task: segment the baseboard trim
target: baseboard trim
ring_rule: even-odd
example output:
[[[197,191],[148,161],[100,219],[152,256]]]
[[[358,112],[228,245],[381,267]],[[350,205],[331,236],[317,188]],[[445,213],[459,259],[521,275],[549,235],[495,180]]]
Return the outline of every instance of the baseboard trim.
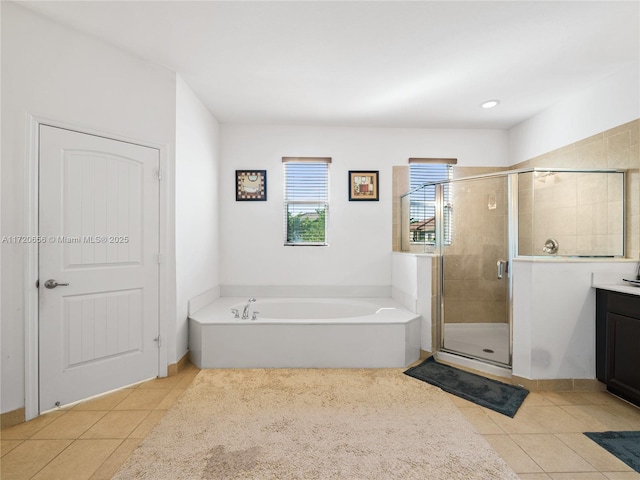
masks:
[[[24,423],[26,418],[25,413],[25,408],[19,408],[19,409],[1,414],[0,415],[0,429],[2,429],[16,425],[22,423]]]
[[[581,391],[585,392],[606,391],[606,385],[596,379],[530,379],[513,375],[497,374],[485,368],[482,362],[474,361],[474,364],[462,362],[458,359],[467,360],[463,357],[456,357],[456,362],[449,362],[448,359],[455,356],[446,353],[443,357],[441,352],[436,352],[436,359],[446,364],[503,382],[523,387],[532,392],[549,391],[553,391],[557,392],[564,391]],[[421,359],[429,356],[429,352],[421,350]],[[442,358],[438,358],[438,353],[440,354]],[[486,367],[492,367],[488,363]],[[474,368],[474,367],[482,366],[482,368]]]
[[[606,385],[596,379],[544,379],[534,380],[516,376],[512,376],[511,381],[512,384],[521,386],[533,392],[540,391],[606,391]]]
[[[0,429],[2,429],[23,423],[26,421],[25,408],[21,408],[16,410],[0,414]],[[168,376],[172,376],[176,375],[187,367],[190,362],[190,352],[186,352],[183,356],[177,363],[171,364],[167,367]]]
[[[176,375],[181,371],[185,369],[190,362],[190,353],[189,351],[183,355],[183,356],[177,363],[169,364],[167,368],[167,373],[168,377]]]

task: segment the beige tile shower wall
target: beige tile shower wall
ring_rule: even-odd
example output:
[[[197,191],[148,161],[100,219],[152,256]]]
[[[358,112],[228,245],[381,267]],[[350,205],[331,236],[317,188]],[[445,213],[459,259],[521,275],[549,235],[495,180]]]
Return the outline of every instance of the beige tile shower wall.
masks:
[[[625,188],[626,258],[640,259],[640,119],[638,119],[513,166],[513,169],[528,168],[623,169],[627,171]],[[560,225],[560,232],[566,234],[560,243],[566,247],[573,246],[579,252],[585,252],[589,249],[608,251],[621,243],[621,233],[616,225],[616,215],[620,215],[621,207],[616,198],[616,191],[619,187],[614,180],[599,184],[592,178],[584,183],[577,182],[575,188],[576,197],[575,220],[570,205],[564,205],[558,220],[520,218],[519,233],[520,254],[537,254],[543,234],[536,238],[535,232],[546,225],[534,225],[534,221],[553,221]],[[554,193],[551,181],[548,187],[532,187],[535,183],[532,179],[530,189],[520,189],[520,200],[526,202],[535,195],[537,203],[539,195],[553,197]],[[574,187],[570,185],[563,185],[563,201],[568,202]],[[520,212],[526,214],[523,208],[519,208]],[[535,211],[534,217],[540,215]],[[575,224],[575,235],[572,229]]]
[[[444,259],[445,267],[444,304],[446,323],[503,323],[507,321],[506,300],[506,281],[497,279],[497,259],[508,259],[507,230],[508,198],[506,177],[498,177],[452,183],[453,223],[453,235],[451,244],[447,249]]]
[[[405,166],[392,166],[392,173],[393,176],[392,187],[392,251],[396,252],[405,251],[402,247],[402,220],[401,197],[409,191],[409,165]]]
[[[454,206],[454,241],[448,251],[450,273],[445,298],[445,306],[447,313],[447,322],[507,322],[507,314],[504,299],[505,292],[503,286],[496,280],[496,260],[499,255],[506,255],[506,246],[500,236],[502,231],[502,222],[506,213],[507,191],[491,185],[490,181],[483,180],[481,189],[473,193],[468,206],[464,208]],[[409,190],[409,166],[395,166],[393,170],[393,236],[392,243],[394,251],[422,252],[424,246],[403,244],[401,232],[402,226],[401,196]],[[503,170],[497,167],[456,167],[454,169],[454,179],[463,178],[493,173]],[[439,298],[438,289],[439,281],[432,281],[432,319],[439,319]],[[487,196],[495,193],[499,207],[494,210],[487,210]],[[432,337],[435,343],[438,338],[439,320],[432,322]],[[433,279],[439,279],[439,262],[432,262]],[[459,202],[466,195],[461,188],[457,193]],[[456,206],[455,191],[453,201]],[[433,349],[437,348],[434,342]]]
[[[623,174],[609,173],[537,172],[521,174],[519,178],[519,255],[544,255],[542,249],[547,239],[552,238],[558,241],[559,246],[558,255],[599,255],[618,256],[623,254]]]
[[[453,170],[453,178],[457,180],[458,179],[494,173],[504,171],[504,168],[494,167],[469,167],[455,166]]]
[[[392,196],[393,200],[392,211],[392,250],[398,252],[402,251],[416,253],[424,253],[424,246],[416,244],[411,245],[408,241],[409,236],[407,220],[403,225],[402,214],[402,206],[401,197],[409,191],[410,184],[409,173],[410,170],[408,165],[404,166],[392,166],[393,181],[392,186]],[[503,168],[493,167],[465,167],[455,166],[453,170],[454,179],[458,179],[468,177],[493,173],[504,170]],[[408,229],[403,237],[402,233],[402,228]]]
[[[441,327],[440,306],[439,301],[440,303],[440,264],[439,257],[437,257],[432,259],[432,286],[431,297],[432,339],[432,345],[431,352],[439,351],[441,347],[440,342],[441,335],[440,334]]]
[[[518,254],[530,256],[534,254],[534,242],[533,238],[534,234],[533,215],[533,172],[519,174],[518,191]]]

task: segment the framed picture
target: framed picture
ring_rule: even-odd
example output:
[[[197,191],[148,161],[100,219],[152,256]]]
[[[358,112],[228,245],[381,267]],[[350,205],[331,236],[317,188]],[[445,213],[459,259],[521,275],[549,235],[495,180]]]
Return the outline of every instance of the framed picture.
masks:
[[[267,201],[267,174],[266,170],[236,170],[236,201]]]
[[[379,201],[378,171],[349,171],[349,201]]]

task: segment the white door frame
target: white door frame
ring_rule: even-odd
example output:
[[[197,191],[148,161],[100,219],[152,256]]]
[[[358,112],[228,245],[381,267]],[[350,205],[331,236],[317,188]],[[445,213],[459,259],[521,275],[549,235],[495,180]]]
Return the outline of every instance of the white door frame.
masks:
[[[25,183],[25,235],[31,238],[38,237],[39,211],[39,125],[47,125],[143,146],[153,148],[159,151],[162,176],[159,196],[160,222],[159,243],[161,263],[159,267],[159,331],[161,340],[159,351],[158,367],[159,377],[167,376],[169,332],[168,326],[171,313],[176,310],[175,297],[170,295],[173,283],[171,273],[175,270],[174,247],[171,241],[169,198],[172,176],[169,167],[169,146],[136,139],[98,130],[92,128],[37,114],[27,114],[27,165]],[[39,291],[36,287],[39,263],[37,242],[27,243],[24,264],[25,373],[25,420],[33,419],[40,414],[39,397]]]

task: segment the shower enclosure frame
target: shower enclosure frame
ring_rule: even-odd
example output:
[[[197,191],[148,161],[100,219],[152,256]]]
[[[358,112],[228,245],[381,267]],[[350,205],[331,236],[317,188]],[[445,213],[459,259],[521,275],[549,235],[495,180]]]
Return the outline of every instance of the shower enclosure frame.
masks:
[[[435,252],[438,259],[438,306],[436,336],[438,342],[437,351],[475,360],[501,368],[511,368],[513,353],[513,294],[512,263],[516,253],[518,233],[518,174],[523,172],[519,170],[511,172],[499,172],[456,179],[435,183],[436,193],[436,247]],[[445,327],[444,284],[444,257],[445,240],[444,223],[444,185],[458,183],[466,181],[495,178],[505,177],[507,185],[507,254],[505,271],[507,284],[507,295],[506,299],[508,332],[508,363],[499,362],[446,348],[444,331]]]
[[[435,335],[436,343],[434,343],[437,352],[481,362],[484,364],[506,370],[511,370],[513,355],[513,279],[512,272],[513,260],[518,256],[519,194],[519,174],[540,172],[567,173],[622,173],[622,200],[626,198],[626,187],[625,170],[617,169],[573,169],[551,168],[529,168],[525,169],[512,170],[448,180],[426,184],[410,191],[406,195],[431,184],[435,187],[435,214],[436,239],[434,251],[438,259],[437,306]],[[508,327],[508,363],[501,362],[446,348],[444,331],[445,327],[444,284],[445,277],[444,264],[445,234],[444,215],[445,211],[444,198],[444,185],[459,183],[465,181],[495,178],[505,178],[507,190],[507,243],[506,273],[507,279],[506,304],[507,310],[506,315]],[[557,255],[564,258],[575,257],[597,258],[602,257],[624,257],[626,246],[626,206],[623,200],[622,215],[622,253],[618,255]],[[526,258],[549,258],[549,255],[527,255]]]

